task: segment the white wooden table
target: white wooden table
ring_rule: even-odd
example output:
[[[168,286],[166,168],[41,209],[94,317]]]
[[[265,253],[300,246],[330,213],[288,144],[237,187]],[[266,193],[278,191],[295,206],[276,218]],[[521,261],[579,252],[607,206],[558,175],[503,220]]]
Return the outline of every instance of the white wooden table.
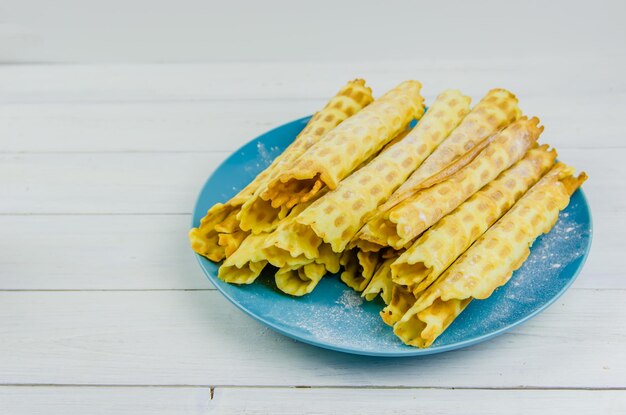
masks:
[[[601,61],[561,60],[554,58],[535,60],[477,60],[390,62],[157,65],[21,65],[0,67],[0,414],[111,414],[350,413],[499,414],[512,413],[605,414],[626,412],[626,177],[626,59],[618,57]],[[561,159],[589,172],[590,179],[584,187],[592,207],[595,228],[592,254],[574,286],[544,313],[510,333],[471,348],[422,358],[382,359],[346,355],[301,344],[274,333],[237,310],[210,285],[195,262],[186,237],[195,196],[208,175],[237,147],[268,129],[317,110],[347,79],[364,76],[378,94],[404,79],[421,79],[427,101],[446,87],[457,87],[477,100],[491,87],[502,86],[516,92],[527,115],[539,115],[546,127],[542,140],[557,147]]]

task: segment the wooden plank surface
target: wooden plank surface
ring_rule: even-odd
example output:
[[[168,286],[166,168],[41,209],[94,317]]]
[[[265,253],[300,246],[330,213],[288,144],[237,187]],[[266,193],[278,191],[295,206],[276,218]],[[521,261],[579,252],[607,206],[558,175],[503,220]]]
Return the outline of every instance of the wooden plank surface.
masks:
[[[0,292],[0,384],[187,385],[220,386],[298,386],[473,387],[567,387],[626,388],[626,334],[619,322],[626,319],[626,309],[623,305],[624,290],[601,290],[571,289],[544,313],[509,333],[476,346],[453,352],[419,358],[372,358],[343,354],[302,344],[277,334],[240,312],[216,291],[161,291]]]
[[[514,59],[466,58],[433,59],[426,56],[400,61],[378,61],[359,60],[339,62],[257,62],[252,65],[248,62],[202,64],[130,65],[11,65],[0,67],[1,103],[137,102],[206,100],[235,101],[271,99],[281,101],[315,98],[323,102],[350,78],[362,77],[372,84],[377,95],[406,79],[419,79],[424,85],[424,96],[430,97],[447,88],[460,88],[467,94],[477,97],[494,87],[510,88],[523,99],[567,96],[571,98],[570,105],[593,104],[598,97],[608,98],[610,103],[620,103],[619,96],[625,92],[626,80],[621,76],[626,65],[626,57],[617,54],[603,58],[601,63],[582,57],[544,57],[530,56]]]
[[[319,110],[344,81],[339,79],[335,85],[327,87],[326,98],[308,97],[280,100],[265,99],[253,100],[214,100],[87,102],[6,103],[0,113],[0,136],[7,138],[0,141],[0,152],[101,152],[142,151],[153,152],[176,151],[196,152],[213,151],[233,151],[251,139],[270,129]],[[608,91],[593,97],[593,104],[573,98],[570,93],[541,96],[515,91],[519,97],[521,106],[528,115],[538,115],[546,127],[545,140],[560,148],[626,147],[622,138],[625,128],[620,122],[607,122],[617,120],[626,108],[625,95]],[[432,90],[427,96],[427,105],[432,102],[438,90]],[[478,101],[486,89],[473,94],[474,102]],[[594,137],[603,137],[600,142]]]
[[[191,153],[158,153],[152,154],[138,153],[48,154],[0,154],[0,214],[40,214],[44,213],[99,214],[124,213],[143,214],[165,213],[172,214],[191,213],[197,194],[209,175],[228,154],[224,153],[195,154]]]
[[[406,389],[394,390],[382,389],[288,389],[216,388],[212,403],[217,414],[291,414],[295,413],[314,414],[358,413],[367,414],[446,415],[454,413],[461,413],[467,415],[490,415],[539,413],[549,415],[561,414],[565,415],[597,413],[608,414],[619,414],[626,410],[626,391],[589,391],[571,390],[557,391],[535,390],[470,390]]]
[[[463,407],[465,413],[621,413],[625,412],[626,358],[623,299],[626,286],[620,255],[626,250],[625,125],[622,120],[626,107],[626,57],[614,56],[599,61],[574,58],[528,56],[523,59],[432,59],[425,57],[411,62],[235,63],[189,65],[0,65],[0,386],[0,411],[12,414],[63,413],[251,413],[331,413],[357,411],[365,413],[449,413]],[[455,87],[477,99],[493,86],[507,87],[516,92],[526,113],[539,115],[546,128],[541,140],[558,147],[560,159],[588,172],[591,178],[584,186],[594,217],[594,242],[588,262],[574,286],[548,310],[530,322],[495,340],[452,353],[413,359],[378,359],[339,354],[298,343],[275,333],[241,313],[212,288],[196,264],[185,239],[196,194],[210,173],[237,147],[270,128],[317,110],[343,83],[354,76],[366,77],[378,95],[405,78],[421,79],[428,102],[444,88]]]
[[[134,152],[138,151],[157,152],[179,152],[233,151],[253,138],[274,127],[314,112],[325,104],[322,100],[314,99],[290,100],[286,106],[284,101],[267,100],[239,101],[235,100],[119,102],[65,103],[4,104],[0,116],[0,136],[16,138],[0,141],[0,152]],[[329,90],[329,98],[335,91]]]
[[[463,415],[490,415],[539,413],[543,415],[584,415],[591,414],[618,415],[626,411],[626,392],[622,390],[544,390],[416,389],[292,388],[244,388],[174,387],[6,387],[0,387],[0,405],[6,413],[13,415],[65,415],[69,413],[91,414],[140,415],[168,414],[257,415],[290,415],[295,413],[317,415],[344,413],[411,415],[445,415],[458,412],[461,401]]]
[[[191,215],[25,215],[21,216],[0,216],[0,226],[3,236],[0,240],[0,268],[3,274],[0,280],[0,290],[47,289],[203,289],[212,288],[197,264],[188,242],[187,231],[190,226]]]

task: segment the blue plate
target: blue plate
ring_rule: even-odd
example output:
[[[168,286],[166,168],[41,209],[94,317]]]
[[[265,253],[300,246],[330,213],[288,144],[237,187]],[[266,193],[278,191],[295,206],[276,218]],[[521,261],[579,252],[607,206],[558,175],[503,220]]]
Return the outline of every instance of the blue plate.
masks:
[[[433,354],[469,346],[497,336],[535,316],[555,301],[572,283],[583,266],[590,248],[592,232],[592,225],[589,207],[582,191],[578,190],[550,233],[537,239],[531,250],[531,255],[521,268],[516,271],[508,284],[498,289],[486,300],[475,300],[428,349],[418,349],[404,345],[381,320],[378,313],[384,305],[380,299],[372,302],[363,301],[359,295],[347,287],[334,275],[325,276],[312,294],[299,298],[291,297],[280,292],[274,285],[272,270],[266,270],[253,285],[241,286],[230,285],[217,278],[218,265],[198,255],[199,264],[213,285],[229,300],[247,314],[282,334],[303,342],[325,348],[354,354],[395,357]],[[228,200],[265,168],[295,137],[304,128],[310,116],[283,125],[262,135],[240,148],[218,167],[201,190],[194,209],[193,226],[197,226],[209,207],[216,203]]]

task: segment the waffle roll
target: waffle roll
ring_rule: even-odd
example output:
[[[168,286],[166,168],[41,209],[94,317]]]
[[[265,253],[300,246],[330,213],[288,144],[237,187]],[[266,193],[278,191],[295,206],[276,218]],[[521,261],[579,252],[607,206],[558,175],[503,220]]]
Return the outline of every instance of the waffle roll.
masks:
[[[320,239],[329,244],[335,252],[342,252],[364,223],[367,216],[391,195],[406,179],[458,125],[469,111],[470,98],[455,90],[447,90],[440,95],[414,129],[394,144],[383,151],[369,163],[340,182],[338,186],[319,199],[299,215],[296,221],[301,224],[310,227]]]
[[[340,277],[345,284],[357,292],[362,292],[370,281],[381,259],[379,253],[366,252],[355,250],[347,250],[341,255],[340,262],[344,269]]]
[[[267,252],[268,240],[272,239],[272,233],[249,234],[231,255],[225,259],[218,272],[218,277],[226,282],[237,284],[249,284],[255,281],[265,266],[269,263],[280,268],[288,264],[292,266],[301,265],[305,264],[309,262],[300,258],[293,258],[287,253],[280,251]],[[287,227],[294,219],[306,206],[304,204],[292,210],[288,216],[278,226]]]
[[[276,230],[272,232],[267,242],[266,250],[275,256],[297,258],[303,256],[309,259],[316,258],[321,250],[331,249],[329,245],[316,235],[312,228],[301,224],[296,221],[280,222]],[[314,200],[308,201],[298,205],[291,210],[300,212],[327,193],[329,189],[325,188],[314,196]],[[409,131],[404,131],[391,141],[397,142],[406,136]],[[364,166],[375,157],[371,157],[361,165]],[[387,151],[391,143],[380,151],[382,152]],[[282,268],[282,265],[275,265]]]
[[[503,171],[522,158],[525,152],[533,146],[543,129],[538,126],[539,120],[535,117],[531,119],[523,117],[500,132],[474,160],[445,180],[419,192],[415,195],[405,200],[387,212],[374,218],[364,225],[357,235],[357,239],[364,239],[382,246],[390,246],[396,249],[404,248],[414,239],[462,203],[473,194],[496,177]]]
[[[344,122],[327,134],[324,138],[314,145],[293,164],[270,182],[261,196],[264,200],[271,201],[271,206],[276,209],[285,204],[288,208],[306,201],[326,186],[331,189],[335,189],[340,181],[347,176],[364,161],[379,150],[399,133],[406,129],[412,120],[421,117],[424,111],[423,99],[420,94],[421,84],[416,81],[405,81]]]
[[[189,236],[192,247],[195,252],[217,262],[223,259],[242,241],[241,234],[230,238],[224,237],[221,244],[219,233],[231,234],[239,231],[239,222],[237,218],[243,205],[264,189],[268,181],[277,175],[286,167],[290,165],[325,134],[347,118],[356,113],[373,101],[371,89],[365,85],[365,80],[357,79],[347,83],[326,105],[323,109],[315,114],[296,138],[271,164],[236,195],[226,203],[219,203],[211,207],[201,222],[199,227],[191,229]],[[228,222],[219,231],[218,229],[224,222]]]
[[[405,314],[415,303],[416,299],[410,287],[405,287],[394,283],[391,295],[391,299],[387,305],[380,313],[382,320],[388,325],[392,326],[402,318]]]
[[[191,228],[188,234],[192,249],[197,253],[215,262],[219,262],[225,258],[225,247],[219,243],[219,232],[214,228],[228,218],[229,215],[239,208],[227,203],[225,204],[219,203],[212,206],[201,220],[199,228]]]
[[[419,347],[428,347],[449,325],[458,316],[472,299],[487,299],[495,289],[505,284],[511,277],[513,272],[521,266],[530,253],[530,247],[537,237],[550,231],[557,221],[560,212],[568,205],[571,194],[586,180],[586,174],[582,173],[575,178],[573,168],[559,162],[536,184],[499,220],[490,228],[425,291],[394,326],[394,333],[407,344]]]
[[[518,106],[518,100],[514,94],[504,89],[491,89],[472,109],[462,122],[449,136],[403,184],[397,190],[380,209],[384,211],[389,209],[423,188],[429,187],[429,181],[436,177],[440,181],[472,160],[477,152],[472,153],[472,149],[481,150],[495,134],[516,120],[521,116],[521,111]]]
[[[319,264],[315,262],[311,262],[307,264],[299,267],[286,266],[279,269],[275,275],[275,281],[278,288],[285,293],[295,296],[302,296],[311,292],[326,273],[327,271],[323,264]]]
[[[528,151],[524,157],[472,196],[451,213],[443,218],[427,231],[405,252],[391,266],[392,279],[397,284],[414,286],[414,294],[416,295],[425,289],[499,218],[532,186],[553,166],[557,155],[555,150],[548,150],[548,145],[543,145]]]
[[[390,304],[392,298],[393,288],[395,284],[392,280],[391,275],[391,265],[399,258],[395,255],[391,257],[384,259],[382,263],[381,262],[371,279],[362,293],[362,296],[368,301],[373,301],[379,294],[386,305]]]
[[[218,245],[224,249],[225,258],[227,258],[235,252],[239,247],[243,241],[248,235],[250,233],[240,230],[238,230],[231,233],[218,233]]]
[[[320,248],[319,256],[314,259],[309,259],[304,256],[300,256],[295,258],[283,254],[280,267],[275,276],[275,281],[278,288],[289,295],[300,296],[310,293],[317,285],[323,276],[328,273],[337,273],[340,269],[340,255],[332,251],[329,246],[324,246]],[[271,258],[275,258],[277,255],[267,255]],[[271,259],[274,264],[278,263]],[[282,252],[280,251],[269,251],[272,252]]]
[[[264,246],[267,234],[260,234],[256,235],[250,235],[244,239],[240,245],[224,262],[218,270],[218,277],[225,282],[236,284],[251,284],[256,280],[268,262],[262,252],[262,247]]]

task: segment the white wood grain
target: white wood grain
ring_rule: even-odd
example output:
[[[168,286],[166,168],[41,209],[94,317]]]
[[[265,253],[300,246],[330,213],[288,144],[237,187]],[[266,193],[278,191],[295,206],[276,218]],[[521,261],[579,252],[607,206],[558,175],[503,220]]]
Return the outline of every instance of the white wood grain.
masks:
[[[212,403],[216,414],[239,414],[243,415],[264,414],[346,414],[441,415],[460,413],[467,415],[491,415],[514,414],[524,415],[534,413],[549,415],[585,415],[590,413],[621,414],[626,410],[626,391],[558,391],[532,390],[448,390],[426,389],[391,390],[387,389],[283,389],[217,388]]]
[[[0,113],[0,136],[7,138],[0,141],[0,152],[89,152],[110,151],[123,152],[146,151],[151,152],[184,151],[192,152],[205,151],[233,151],[253,138],[266,131],[284,123],[312,113],[325,104],[322,100],[313,99],[309,100],[291,100],[287,102],[270,100],[246,101],[222,100],[212,101],[89,103],[4,104]]]
[[[0,103],[142,102],[167,101],[230,100],[236,102],[247,100],[289,100],[312,99],[325,100],[350,78],[363,77],[371,84],[377,96],[405,79],[419,79],[423,84],[425,97],[432,97],[446,88],[459,88],[465,93],[477,98],[493,87],[511,88],[522,99],[568,97],[570,105],[578,106],[582,104],[591,106],[608,98],[608,106],[624,104],[618,98],[625,93],[626,81],[621,75],[626,67],[626,56],[614,55],[597,61],[584,57],[574,58],[533,56],[503,59],[441,58],[436,59],[426,56],[394,61],[354,60],[339,62],[243,62],[204,64],[140,65],[13,65],[0,67]],[[619,115],[615,108],[610,114]]]
[[[0,289],[206,289],[212,287],[199,268],[189,245],[187,234],[191,219],[189,215],[134,215],[56,216],[0,216],[0,267],[2,274],[0,281]]]
[[[3,104],[0,118],[0,152],[38,152],[159,151],[233,151],[251,139],[268,130],[284,123],[312,113],[322,107],[327,100],[321,98],[280,100],[236,100],[232,99],[196,101],[56,103],[28,104]],[[584,100],[573,98],[571,93],[548,95],[528,95],[519,90],[520,105],[528,115],[539,115],[546,129],[543,139],[558,148],[626,147],[623,140],[626,128],[622,122],[606,122],[619,119],[626,110],[625,94],[608,91],[596,94],[592,105]],[[329,97],[339,88],[340,82],[326,92]],[[474,94],[474,103],[480,99],[480,94]],[[427,105],[435,96],[427,95]],[[437,92],[425,86],[433,94]],[[486,71],[478,76],[489,75]]]
[[[196,263],[188,243],[187,234],[191,217],[187,215],[27,215],[23,216],[0,216],[0,267],[2,274],[0,281],[0,290],[51,289],[203,289],[212,288]],[[575,284],[576,288],[626,288],[623,267],[619,261],[615,261],[626,249],[626,240],[622,237],[626,229],[626,218],[622,215],[600,215],[595,220],[595,237],[590,256]]]
[[[620,322],[626,319],[623,290],[570,290],[546,312],[508,334],[467,349],[421,358],[369,358],[338,353],[299,343],[277,334],[246,316],[215,291],[89,292],[0,292],[0,383],[8,384],[187,385],[220,386],[228,385],[251,386],[262,385],[357,386],[480,387],[514,388],[521,387],[571,387],[626,388],[626,335]]]
[[[449,413],[463,407],[463,413],[621,413],[625,411],[626,333],[620,322],[626,318],[623,300],[626,286],[620,255],[626,250],[625,125],[622,120],[626,107],[626,56],[595,58],[528,55],[513,59],[435,58],[424,53],[412,61],[383,61],[236,63],[189,65],[0,65],[0,307],[0,385],[0,413],[92,413],[347,413],[355,408],[364,413]],[[404,79],[420,78],[428,101],[444,88],[455,87],[477,99],[488,89],[500,85],[516,92],[526,113],[539,115],[546,128],[542,140],[558,147],[561,159],[589,172],[590,180],[584,185],[594,216],[595,236],[591,256],[575,285],[546,312],[503,337],[460,351],[414,359],[381,359],[344,355],[298,343],[275,333],[241,313],[210,286],[195,263],[185,237],[195,196],[208,175],[237,147],[270,128],[314,111],[347,79],[365,76],[378,94]],[[405,388],[475,388],[470,390]],[[291,388],[300,385],[324,388]]]
[[[212,395],[209,387],[44,387],[0,387],[0,405],[5,413],[13,415],[65,415],[69,413],[127,415],[182,414],[249,415],[334,414],[411,414],[446,415],[458,412],[461,401],[464,415],[490,415],[539,413],[545,415],[622,414],[626,409],[626,392],[619,390],[462,390],[420,389],[363,389],[343,388],[339,389],[297,388],[216,388]]]
[[[0,154],[0,213],[6,214],[23,213],[190,213],[200,188],[207,178],[228,153],[168,153],[148,154],[144,153],[36,154]],[[588,172],[591,178],[584,186],[595,213],[606,212],[613,213],[626,211],[626,192],[615,191],[624,187],[622,177],[626,177],[626,148],[599,148],[595,149],[560,149],[560,159]]]
[[[197,194],[209,175],[228,154],[224,153],[183,154],[175,153],[143,154],[125,153],[102,153],[94,154],[0,154],[0,213],[190,213],[193,208]]]
[[[214,405],[212,401],[210,388],[187,388],[135,387],[130,388],[106,387],[0,387],[0,407],[3,414],[12,415],[66,415],[71,414],[90,415],[94,414],[109,415],[122,415],[215,414]],[[599,393],[598,398],[603,394]]]

